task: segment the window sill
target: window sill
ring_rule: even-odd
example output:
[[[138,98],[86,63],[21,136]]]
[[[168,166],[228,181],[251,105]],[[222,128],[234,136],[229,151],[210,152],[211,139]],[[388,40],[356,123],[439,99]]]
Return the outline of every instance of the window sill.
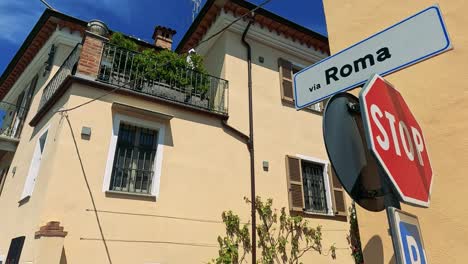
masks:
[[[107,190],[109,191],[105,191],[106,196],[108,197],[115,198],[132,199],[149,200],[156,201],[156,196],[151,194],[135,193]]]
[[[315,212],[311,211],[303,210],[304,214],[311,215],[316,215],[323,216],[334,217],[335,215],[336,214],[323,213],[319,212]]]

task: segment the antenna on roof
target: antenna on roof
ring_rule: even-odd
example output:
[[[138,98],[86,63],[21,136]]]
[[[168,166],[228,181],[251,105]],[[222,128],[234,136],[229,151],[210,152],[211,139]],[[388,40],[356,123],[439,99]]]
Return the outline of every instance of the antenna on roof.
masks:
[[[54,8],[44,0],[40,0],[47,8],[52,10],[56,11],[58,11]]]
[[[191,0],[193,3],[192,18],[192,22],[194,21],[196,16],[199,12],[201,3],[201,0]]]

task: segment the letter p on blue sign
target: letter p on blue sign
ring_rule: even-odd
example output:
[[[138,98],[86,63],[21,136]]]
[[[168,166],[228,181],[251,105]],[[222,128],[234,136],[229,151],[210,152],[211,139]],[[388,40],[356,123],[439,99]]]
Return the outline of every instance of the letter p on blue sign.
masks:
[[[427,260],[424,248],[424,244],[422,239],[421,230],[419,226],[418,218],[415,216],[397,209],[390,207],[388,210],[390,222],[390,226],[395,252],[396,263],[401,264],[427,264]]]
[[[426,259],[423,247],[421,238],[419,234],[419,227],[408,223],[400,222],[400,233],[402,240],[403,251],[404,255],[405,263],[416,264],[426,264]]]

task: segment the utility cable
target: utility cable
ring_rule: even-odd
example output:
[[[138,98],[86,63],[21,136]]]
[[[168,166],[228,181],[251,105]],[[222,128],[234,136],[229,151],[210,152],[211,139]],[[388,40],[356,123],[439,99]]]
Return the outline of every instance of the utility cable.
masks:
[[[217,32],[213,34],[207,38],[201,41],[197,44],[197,47],[204,43],[208,42],[209,40],[222,33],[234,24],[238,22],[240,20],[253,13],[257,10],[261,8],[270,2],[272,0],[266,0],[259,5],[252,9],[233,21],[229,24]]]
[[[48,3],[44,0],[40,0],[47,8],[53,10],[54,11],[58,11],[54,8]]]
[[[98,100],[123,88],[123,86],[124,86],[134,81],[129,80],[128,82],[125,82],[119,86],[117,86],[113,89],[107,92],[102,94],[99,96],[89,100],[76,106],[65,109],[60,109],[56,111],[55,112],[55,113],[59,113],[66,112],[74,110],[91,103]],[[169,61],[165,63],[160,65],[156,65],[155,68],[156,69],[164,67],[171,63],[173,61]]]
[[[67,113],[62,111],[60,114],[65,118],[68,124],[71,134],[76,152],[78,157],[82,172],[87,188],[94,209],[95,215],[99,229],[101,237],[102,240],[105,248],[107,257],[110,264],[112,264],[112,262],[109,250],[103,231],[99,216],[97,210],[95,202],[94,197],[91,190],[84,167],[82,159],[79,150],[73,129]]]
[[[233,21],[229,24],[220,30],[204,40],[198,43],[197,47],[198,46],[208,41],[218,35],[222,33],[234,24],[236,23],[250,14],[261,8],[270,2],[272,0],[266,0],[248,12],[247,12],[238,18]],[[71,111],[91,103],[113,93],[122,88],[123,87],[119,86],[95,98],[91,99],[88,101],[73,107],[66,109],[57,110],[56,113]],[[170,61],[166,63],[158,66],[155,68],[159,68],[167,66],[171,61]]]

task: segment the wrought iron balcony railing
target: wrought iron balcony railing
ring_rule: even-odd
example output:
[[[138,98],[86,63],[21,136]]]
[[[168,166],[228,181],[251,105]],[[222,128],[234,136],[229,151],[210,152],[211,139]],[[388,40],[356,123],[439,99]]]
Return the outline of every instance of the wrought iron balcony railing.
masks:
[[[14,104],[6,102],[0,102],[0,136],[18,139],[20,135],[22,128],[24,124],[24,118],[26,114],[26,111],[24,107],[18,106]]]
[[[190,69],[171,67],[164,67],[164,71],[159,71],[157,66],[152,72],[138,63],[138,56],[140,53],[121,48],[105,42],[103,49],[99,72],[97,77],[97,81],[106,83],[117,86],[121,88],[147,95],[205,110],[224,115],[228,115],[228,81]],[[75,74],[80,56],[82,45],[78,43],[44,89],[39,106],[39,111],[54,96],[59,88],[68,76]]]
[[[74,75],[76,71],[77,64],[79,60],[80,56],[81,48],[82,44],[78,43],[75,47],[70,53],[69,55],[64,61],[61,66],[44,89],[39,106],[39,110],[47,103],[61,85],[66,78],[70,75]]]
[[[99,81],[118,86],[125,89],[179,103],[225,115],[228,113],[228,81],[190,69],[155,65],[150,71],[139,62],[139,53],[128,50],[106,43],[103,50],[98,79]]]

